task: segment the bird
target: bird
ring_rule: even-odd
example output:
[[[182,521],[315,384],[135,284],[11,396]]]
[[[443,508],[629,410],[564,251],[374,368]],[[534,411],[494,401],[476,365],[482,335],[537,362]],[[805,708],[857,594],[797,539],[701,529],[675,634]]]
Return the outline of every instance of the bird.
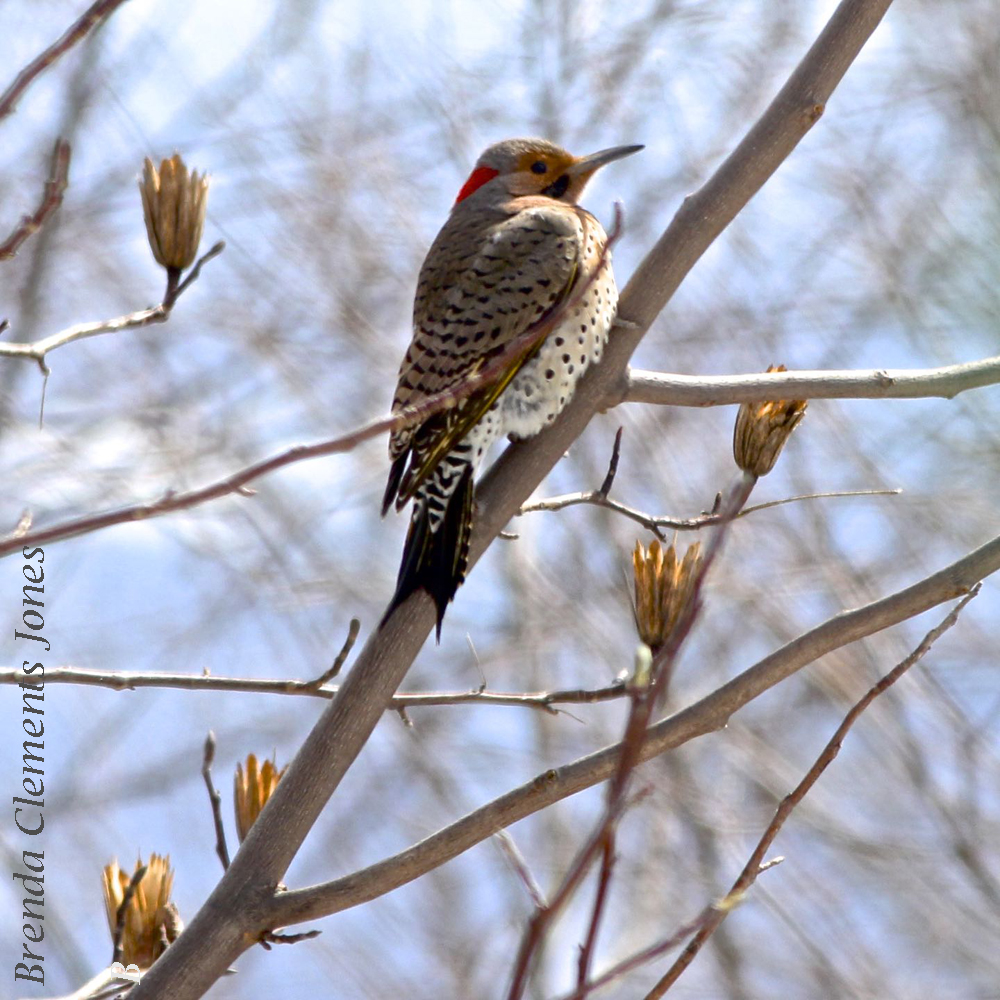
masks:
[[[514,440],[529,438],[548,426],[571,400],[577,380],[600,358],[616,315],[617,294],[605,232],[598,220],[578,203],[588,181],[601,167],[642,150],[642,145],[623,145],[579,157],[542,138],[515,138],[492,144],[480,155],[427,254],[419,274],[414,301],[412,338],[400,366],[391,412],[394,416],[437,395],[455,392],[487,369],[482,385],[390,433],[390,470],[382,504],[382,517],[394,505],[398,512],[411,500],[413,505],[395,591],[382,623],[415,591],[426,590],[436,607],[438,642],[446,609],[465,578],[474,516],[474,475],[490,445],[505,435]],[[544,324],[552,325],[542,342],[516,347]]]

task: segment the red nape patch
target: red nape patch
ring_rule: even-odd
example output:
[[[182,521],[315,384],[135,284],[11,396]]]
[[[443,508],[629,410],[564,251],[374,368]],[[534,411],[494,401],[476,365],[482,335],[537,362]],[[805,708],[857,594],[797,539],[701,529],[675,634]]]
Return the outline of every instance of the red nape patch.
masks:
[[[487,167],[476,167],[472,172],[460,191],[456,199],[455,205],[475,192],[479,188],[498,175],[499,171],[495,169]]]

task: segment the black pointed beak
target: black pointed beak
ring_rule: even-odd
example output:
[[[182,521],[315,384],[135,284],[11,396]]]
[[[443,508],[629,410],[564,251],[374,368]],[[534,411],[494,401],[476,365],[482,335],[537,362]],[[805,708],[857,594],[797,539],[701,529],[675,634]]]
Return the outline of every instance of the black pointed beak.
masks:
[[[570,175],[576,177],[588,177],[602,167],[614,161],[631,155],[643,149],[645,145],[639,144],[608,148],[577,159],[567,170]]]

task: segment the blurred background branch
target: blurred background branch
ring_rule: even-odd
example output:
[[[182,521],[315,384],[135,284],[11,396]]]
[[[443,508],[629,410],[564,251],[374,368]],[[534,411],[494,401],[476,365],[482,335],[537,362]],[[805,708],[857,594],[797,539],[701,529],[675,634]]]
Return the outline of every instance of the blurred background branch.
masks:
[[[15,111],[17,103],[36,78],[48,69],[62,56],[85,37],[90,31],[122,5],[127,0],[96,0],[85,12],[58,40],[46,49],[19,72],[13,81],[0,96],[0,121]]]
[[[25,241],[42,227],[50,216],[61,204],[68,182],[68,175],[71,155],[70,144],[64,140],[58,139],[52,157],[49,177],[44,187],[43,195],[38,207],[32,215],[23,217],[9,237],[0,244],[0,263],[14,256]]]

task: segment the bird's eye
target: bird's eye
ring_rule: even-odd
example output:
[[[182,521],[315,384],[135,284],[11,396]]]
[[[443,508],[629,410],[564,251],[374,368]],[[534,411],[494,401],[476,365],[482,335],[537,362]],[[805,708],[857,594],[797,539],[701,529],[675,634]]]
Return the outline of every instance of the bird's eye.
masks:
[[[544,174],[547,170],[547,164],[543,161],[539,160],[532,164],[530,169],[537,174]]]

